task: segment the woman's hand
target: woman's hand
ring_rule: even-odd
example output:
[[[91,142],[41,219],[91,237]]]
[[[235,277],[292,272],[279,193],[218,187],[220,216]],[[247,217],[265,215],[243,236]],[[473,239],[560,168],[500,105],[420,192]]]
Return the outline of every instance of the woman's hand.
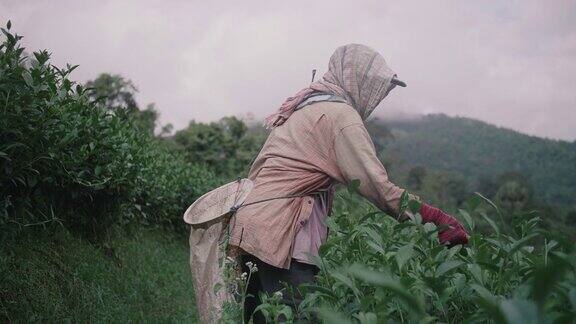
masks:
[[[422,216],[423,222],[427,223],[429,222],[433,223],[437,226],[448,226],[448,228],[440,231],[439,234],[439,240],[441,244],[450,246],[451,247],[459,244],[464,245],[468,243],[468,234],[460,222],[454,217],[446,213],[439,209],[426,204],[421,204],[420,213]]]

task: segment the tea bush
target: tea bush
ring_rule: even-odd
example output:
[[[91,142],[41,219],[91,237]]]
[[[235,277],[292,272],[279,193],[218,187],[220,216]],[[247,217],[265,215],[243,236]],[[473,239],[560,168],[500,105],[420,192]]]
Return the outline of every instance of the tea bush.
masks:
[[[9,23],[6,29],[2,29],[5,38],[0,49],[0,224],[15,223],[22,226],[39,225],[54,221],[60,222],[87,233],[96,234],[117,222],[142,221],[146,223],[177,224],[181,227],[181,213],[193,199],[214,185],[216,177],[205,168],[187,163],[181,154],[169,150],[150,134],[133,125],[129,116],[123,115],[121,108],[112,111],[99,107],[88,98],[89,90],[67,79],[76,66],[60,69],[49,64],[50,54],[46,51],[35,52],[31,58],[27,57],[19,42],[22,37],[11,33]]]
[[[448,248],[439,244],[437,238],[438,228],[432,224],[423,224],[417,212],[412,220],[400,223],[348,194],[340,194],[337,200],[336,212],[328,220],[331,233],[326,244],[322,246],[318,263],[321,269],[317,284],[303,287],[308,294],[299,311],[301,316],[310,317],[317,312],[324,321],[338,323],[424,322],[469,323],[485,322],[508,323],[573,323],[576,318],[576,263],[573,242],[556,237],[538,227],[539,219],[534,213],[527,213],[513,224],[510,232],[502,232],[499,222],[491,219],[501,212],[492,202],[478,196],[468,202],[469,210],[460,210],[459,215],[471,234],[469,246]],[[491,230],[483,233],[476,227],[480,221],[489,223]],[[411,204],[413,211],[418,211],[418,203]]]
[[[236,179],[239,176],[246,176],[249,170],[251,163],[258,153],[266,138],[266,131],[260,126],[253,125],[250,127],[243,121],[235,117],[225,117],[216,122],[212,122],[208,124],[194,122],[190,122],[187,128],[177,131],[173,137],[174,143],[184,152],[189,162],[202,162],[208,164],[216,172],[223,177],[230,180]]]

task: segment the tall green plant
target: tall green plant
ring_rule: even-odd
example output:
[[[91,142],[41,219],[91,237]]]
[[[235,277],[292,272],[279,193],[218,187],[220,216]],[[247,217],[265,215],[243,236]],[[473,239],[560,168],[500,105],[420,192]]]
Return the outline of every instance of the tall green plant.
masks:
[[[327,243],[321,248],[321,255],[317,262],[321,269],[317,284],[303,287],[309,292],[299,312],[311,318],[317,313],[328,322],[336,320],[363,323],[378,323],[386,321],[415,322],[445,322],[452,323],[493,321],[499,323],[570,323],[576,319],[576,267],[573,243],[554,236],[538,227],[539,218],[531,213],[510,226],[512,231],[504,232],[496,222],[490,221],[493,230],[482,233],[477,230],[476,222],[484,216],[491,221],[490,208],[479,206],[476,198],[471,201],[469,210],[460,210],[460,216],[472,235],[468,246],[445,247],[439,244],[437,238],[438,228],[432,224],[422,224],[418,213],[411,220],[401,223],[368,206],[358,207],[358,197],[340,193],[334,215],[328,223],[332,231]]]
[[[0,49],[0,223],[24,226],[43,225],[50,222],[59,222],[86,233],[97,234],[114,223],[136,220],[144,223],[179,224],[183,210],[197,197],[215,184],[216,178],[206,168],[188,163],[180,153],[169,150],[153,137],[150,131],[134,126],[126,109],[104,109],[90,97],[88,89],[68,79],[76,65],[60,69],[50,64],[48,51],[35,52],[28,58],[20,44],[21,36],[11,33],[9,24],[1,30],[5,38]]]

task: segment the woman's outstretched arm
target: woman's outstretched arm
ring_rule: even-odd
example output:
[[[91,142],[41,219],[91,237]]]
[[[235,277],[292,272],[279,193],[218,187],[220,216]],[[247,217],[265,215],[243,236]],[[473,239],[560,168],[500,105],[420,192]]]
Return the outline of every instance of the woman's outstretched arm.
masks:
[[[336,179],[346,184],[355,179],[360,180],[359,193],[379,208],[400,219],[405,219],[407,215],[399,215],[401,197],[405,190],[397,186],[390,181],[386,170],[378,158],[372,141],[364,125],[359,123],[342,128],[335,138],[334,145],[335,157],[343,179]],[[466,244],[468,240],[468,235],[463,227],[457,219],[439,209],[424,203],[421,206],[420,213],[424,222],[428,222],[447,227],[439,233],[439,239],[442,244],[452,245],[459,244]],[[411,199],[419,199],[412,195]]]

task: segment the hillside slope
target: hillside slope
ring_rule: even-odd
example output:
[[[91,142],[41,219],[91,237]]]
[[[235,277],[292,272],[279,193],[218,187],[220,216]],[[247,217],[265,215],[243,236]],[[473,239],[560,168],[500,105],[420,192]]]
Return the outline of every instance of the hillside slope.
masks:
[[[197,319],[191,279],[188,264],[189,257],[186,237],[165,230],[136,226],[130,231],[112,231],[106,241],[95,244],[76,236],[63,228],[55,225],[44,228],[28,227],[17,232],[12,225],[0,238],[0,323],[40,322],[119,323],[177,322],[196,323]]]
[[[397,120],[373,121],[371,132],[377,143],[382,143],[382,152],[385,160],[401,161],[404,168],[420,166],[431,170],[448,171],[460,174],[476,184],[482,179],[493,179],[507,172],[515,172],[523,174],[533,187],[539,200],[552,204],[568,206],[576,204],[576,143],[552,140],[526,135],[507,129],[494,126],[484,122],[467,118],[453,117],[439,114],[403,121]],[[380,128],[387,128],[392,135],[385,140],[373,133]],[[388,132],[380,130],[380,135]]]

